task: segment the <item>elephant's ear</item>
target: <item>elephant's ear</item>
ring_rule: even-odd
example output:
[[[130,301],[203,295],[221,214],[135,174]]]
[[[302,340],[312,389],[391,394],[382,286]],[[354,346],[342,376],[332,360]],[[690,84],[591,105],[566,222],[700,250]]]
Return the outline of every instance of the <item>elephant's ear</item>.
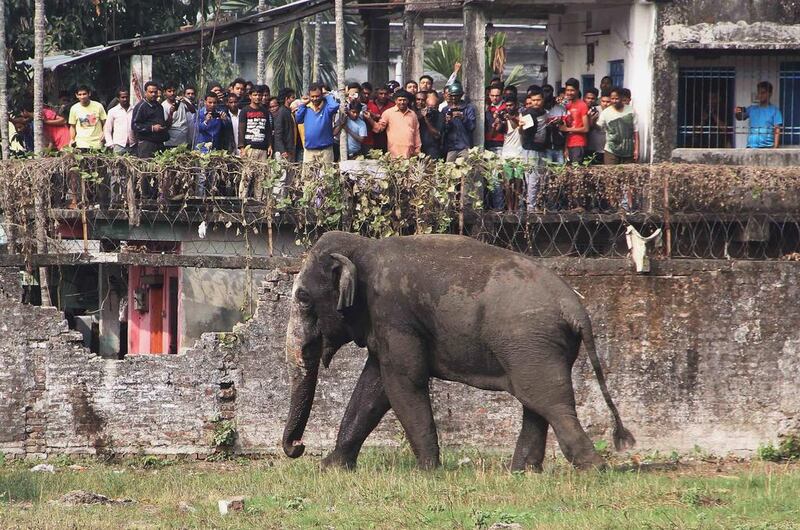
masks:
[[[339,280],[339,295],[338,299],[337,310],[341,311],[352,306],[354,302],[357,279],[357,269],[353,262],[345,256],[337,253],[332,253],[331,258],[335,261],[334,270],[341,269]]]

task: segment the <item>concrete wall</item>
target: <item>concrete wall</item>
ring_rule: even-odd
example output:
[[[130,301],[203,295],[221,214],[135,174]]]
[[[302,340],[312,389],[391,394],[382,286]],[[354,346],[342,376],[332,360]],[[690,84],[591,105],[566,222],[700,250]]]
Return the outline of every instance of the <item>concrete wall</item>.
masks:
[[[634,275],[627,260],[547,260],[582,294],[593,318],[599,353],[607,368],[609,386],[627,425],[637,435],[640,450],[691,450],[696,444],[715,453],[746,453],[783,433],[800,430],[800,371],[800,329],[790,324],[800,319],[800,266],[790,262],[655,262],[652,275]],[[275,272],[268,274],[255,318],[227,334],[206,334],[196,346],[176,356],[139,356],[119,361],[102,359],[86,351],[54,310],[18,304],[15,273],[4,269],[0,277],[0,452],[37,457],[58,452],[208,453],[216,419],[234,419],[239,434],[237,449],[246,452],[276,452],[289,404],[283,346],[291,276]],[[520,423],[520,406],[506,394],[478,391],[457,384],[434,381],[432,388],[436,416],[443,444],[506,448],[510,455]],[[365,356],[365,352],[349,346],[338,354],[329,370],[323,371],[305,441],[313,452],[332,447],[340,418]],[[609,417],[585,357],[580,357],[573,375],[578,396],[580,419],[593,437],[609,437]],[[399,429],[390,414],[368,441],[373,444],[397,445]]]

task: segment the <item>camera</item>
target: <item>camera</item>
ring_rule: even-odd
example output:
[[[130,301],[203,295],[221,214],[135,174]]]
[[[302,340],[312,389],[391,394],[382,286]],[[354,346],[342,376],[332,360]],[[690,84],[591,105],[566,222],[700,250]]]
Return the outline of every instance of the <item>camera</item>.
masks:
[[[211,113],[211,117],[214,118],[220,118],[220,112],[216,110],[213,110]]]

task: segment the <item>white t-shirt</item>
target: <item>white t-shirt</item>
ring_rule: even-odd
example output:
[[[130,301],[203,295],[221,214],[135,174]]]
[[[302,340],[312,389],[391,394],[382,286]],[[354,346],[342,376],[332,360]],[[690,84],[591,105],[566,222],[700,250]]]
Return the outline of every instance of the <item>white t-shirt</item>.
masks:
[[[172,116],[172,124],[168,130],[169,138],[163,145],[171,147],[188,144],[190,140],[189,131],[189,122],[185,105],[179,102],[177,109]],[[172,105],[166,99],[162,104],[164,111],[165,119],[168,115]]]
[[[507,120],[507,131],[505,135],[501,155],[504,158],[516,158],[522,156],[522,146],[521,137],[522,125],[513,129],[511,122]]]

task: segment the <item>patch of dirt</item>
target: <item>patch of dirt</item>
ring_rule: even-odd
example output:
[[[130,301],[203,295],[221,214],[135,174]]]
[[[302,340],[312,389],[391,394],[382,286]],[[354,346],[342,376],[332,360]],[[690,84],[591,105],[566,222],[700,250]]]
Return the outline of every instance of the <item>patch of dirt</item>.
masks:
[[[69,506],[104,505],[125,505],[134,504],[134,500],[125,498],[119,499],[113,499],[103,495],[82,490],[74,490],[63,495],[59,500],[54,502],[64,505]]]

